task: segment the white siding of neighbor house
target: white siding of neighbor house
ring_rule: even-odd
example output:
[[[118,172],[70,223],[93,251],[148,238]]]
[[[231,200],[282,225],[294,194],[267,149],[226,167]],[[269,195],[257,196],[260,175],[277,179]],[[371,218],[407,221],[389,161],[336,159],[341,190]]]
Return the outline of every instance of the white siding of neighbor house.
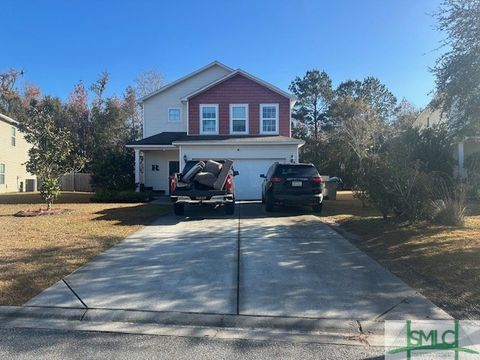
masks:
[[[179,161],[178,150],[174,149],[172,150],[160,150],[144,151],[144,172],[145,186],[152,187],[156,191],[165,191],[168,195],[169,187],[169,161]],[[159,171],[152,171],[152,165],[159,165]]]
[[[36,179],[36,177],[28,173],[24,164],[28,159],[28,150],[30,146],[25,140],[22,134],[16,129],[16,146],[11,146],[11,129],[13,125],[1,119],[0,120],[0,164],[5,164],[5,184],[0,184],[0,193],[9,192],[16,192],[20,190],[20,183],[23,182],[23,189],[25,192],[26,180],[29,179]]]
[[[439,108],[434,110],[428,107],[422,111],[414,122],[414,126],[415,126],[421,129],[433,126],[447,121],[446,117],[447,116],[443,114]]]
[[[148,137],[163,132],[187,132],[187,104],[182,104],[180,99],[186,95],[228,74],[229,70],[217,65],[211,67],[191,77],[152,97],[144,101],[143,105],[144,127],[144,132],[143,137]],[[168,108],[181,108],[181,122],[168,122]]]

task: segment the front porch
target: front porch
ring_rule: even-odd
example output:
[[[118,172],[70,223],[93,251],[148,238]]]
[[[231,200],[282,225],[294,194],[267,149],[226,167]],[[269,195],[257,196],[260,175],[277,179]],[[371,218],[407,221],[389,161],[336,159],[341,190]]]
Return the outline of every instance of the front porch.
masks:
[[[179,151],[177,147],[173,146],[156,147],[144,148],[134,148],[135,156],[135,177],[136,191],[139,191],[144,187],[152,188],[152,190],[168,194],[169,190],[169,176],[174,173],[178,172],[180,167]]]

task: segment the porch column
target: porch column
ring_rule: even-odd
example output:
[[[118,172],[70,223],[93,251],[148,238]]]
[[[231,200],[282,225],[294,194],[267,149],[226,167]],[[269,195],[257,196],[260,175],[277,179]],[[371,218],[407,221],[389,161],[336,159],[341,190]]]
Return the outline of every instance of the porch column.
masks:
[[[140,150],[138,149],[134,149],[135,159],[135,191],[138,192],[140,191]]]
[[[460,177],[465,177],[464,160],[464,142],[460,142],[458,145],[458,168]]]

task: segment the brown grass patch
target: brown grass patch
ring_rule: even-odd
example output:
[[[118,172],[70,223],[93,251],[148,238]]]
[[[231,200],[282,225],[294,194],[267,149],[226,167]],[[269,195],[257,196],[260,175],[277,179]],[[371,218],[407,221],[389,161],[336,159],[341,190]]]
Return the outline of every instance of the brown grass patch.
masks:
[[[16,212],[41,206],[42,200],[38,194],[9,194],[0,196],[0,305],[20,305],[45,288],[52,285],[66,275],[150,222],[169,211],[164,205],[142,204],[108,204],[90,203],[89,199],[92,194],[66,193],[61,196],[55,206],[59,208],[69,208],[69,212],[52,216],[24,217],[14,217]]]
[[[363,208],[360,202],[352,197],[351,193],[340,193],[337,201],[325,202],[325,220],[338,222],[347,230],[360,236],[362,240],[354,243],[410,285],[455,317],[475,319],[480,318],[480,204],[472,203],[468,208],[464,227],[450,227],[423,223],[412,225],[400,224],[393,220],[385,220],[373,209]]]

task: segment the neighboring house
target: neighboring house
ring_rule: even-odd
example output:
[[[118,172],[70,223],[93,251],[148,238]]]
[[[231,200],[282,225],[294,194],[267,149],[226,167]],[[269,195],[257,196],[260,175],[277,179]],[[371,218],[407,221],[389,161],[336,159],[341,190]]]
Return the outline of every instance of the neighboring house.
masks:
[[[0,114],[0,193],[8,192],[29,191],[36,191],[36,177],[27,172],[25,163],[28,159],[28,151],[30,146],[25,140],[21,132],[18,131],[18,123],[14,120],[7,116]]]
[[[284,163],[298,162],[298,150],[305,142],[291,137],[291,110],[295,102],[293,96],[276,87],[239,69],[234,70],[216,61],[163,87],[139,100],[143,108],[143,139],[127,145],[135,150],[135,183],[167,193],[169,189],[169,175],[180,170],[185,161],[193,159],[219,159],[228,158],[234,160],[234,168],[240,173],[235,179],[236,199],[261,199],[261,181],[260,174],[266,173],[270,165],[276,161]]]
[[[455,157],[457,164],[456,173],[461,176],[466,176],[465,167],[465,159],[470,155],[477,152],[480,152],[480,137],[467,137],[462,141],[457,144],[457,148],[455,152]],[[448,121],[446,114],[439,109],[434,109],[429,106],[423,111],[422,111],[414,123],[414,126],[421,128],[428,128],[443,123],[447,123]]]

